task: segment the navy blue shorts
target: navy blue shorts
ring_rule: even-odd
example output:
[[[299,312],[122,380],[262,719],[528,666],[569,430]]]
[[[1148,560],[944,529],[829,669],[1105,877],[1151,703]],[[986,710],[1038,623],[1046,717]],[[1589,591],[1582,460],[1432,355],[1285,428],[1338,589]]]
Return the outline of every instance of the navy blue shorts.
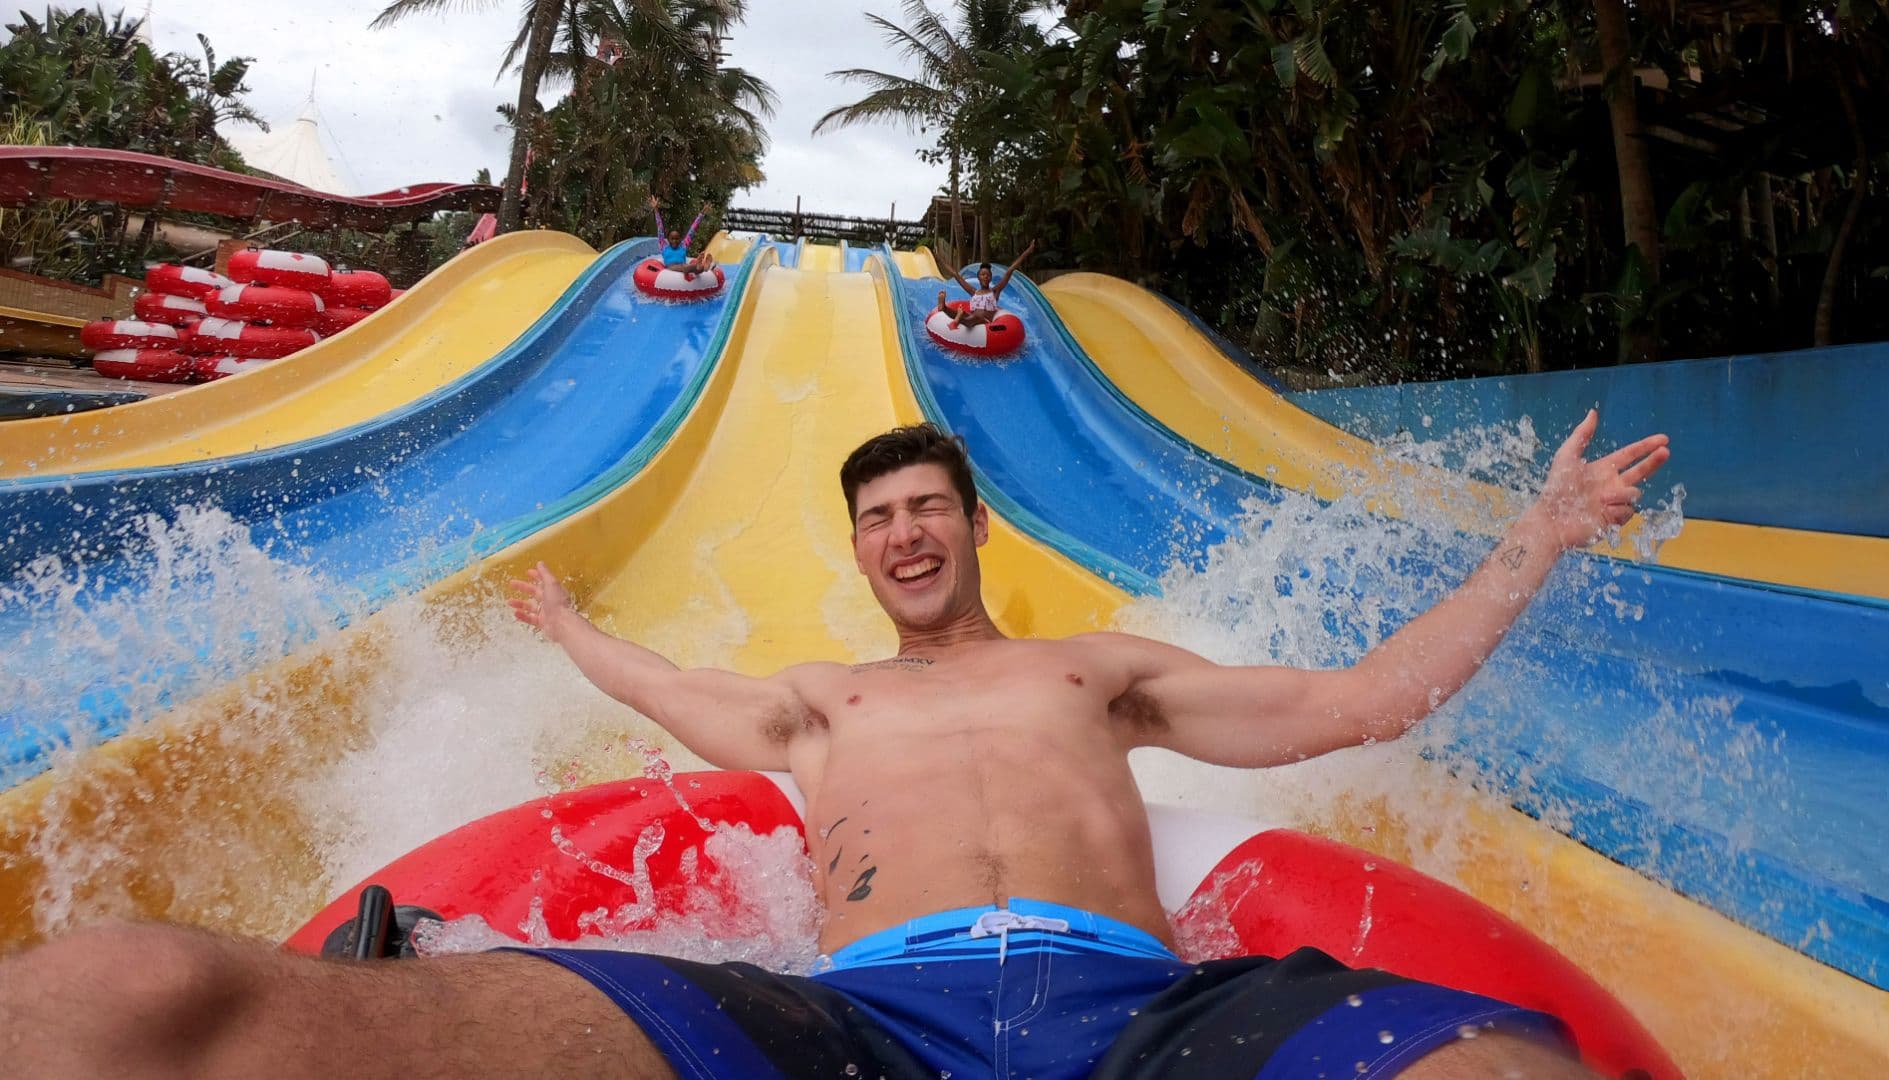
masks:
[[[1390,1077],[1422,1055],[1471,1031],[1494,1030],[1530,1036],[1573,1051],[1563,1024],[1546,1014],[1376,971],[1351,970],[1317,950],[1303,949],[1279,959],[1243,958],[1188,965],[1143,930],[1077,909],[1016,898],[1006,909],[972,907],[930,915],[847,946],[834,955],[832,968],[808,977],[778,975],[746,963],[704,964],[642,954],[582,949],[522,949],[560,964],[594,984],[639,1025],[681,1078],[1023,1078],[1255,1077],[1263,1079]]]

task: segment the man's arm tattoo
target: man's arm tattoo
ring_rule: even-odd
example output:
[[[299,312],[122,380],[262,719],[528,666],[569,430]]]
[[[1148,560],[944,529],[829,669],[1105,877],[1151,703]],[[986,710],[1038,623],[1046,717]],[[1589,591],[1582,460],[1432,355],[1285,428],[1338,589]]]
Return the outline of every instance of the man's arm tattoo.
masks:
[[[1518,571],[1527,557],[1527,549],[1524,545],[1516,544],[1500,554],[1499,558],[1504,565],[1512,571]]]

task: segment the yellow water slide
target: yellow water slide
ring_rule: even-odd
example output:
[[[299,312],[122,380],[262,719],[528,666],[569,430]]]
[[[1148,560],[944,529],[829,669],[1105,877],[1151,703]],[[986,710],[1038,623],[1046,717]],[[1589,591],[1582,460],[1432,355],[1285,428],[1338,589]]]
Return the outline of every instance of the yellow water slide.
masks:
[[[799,251],[797,267],[804,271],[819,273],[839,272],[844,270],[844,253],[838,245],[832,244],[802,243]]]
[[[765,250],[742,297],[728,345],[696,404],[665,447],[633,478],[571,516],[427,591],[418,602],[383,611],[258,674],[0,795],[0,942],[25,941],[72,918],[109,913],[162,917],[279,937],[308,917],[338,886],[315,843],[323,828],[302,793],[360,762],[390,721],[389,686],[413,677],[394,670],[416,623],[444,625],[451,648],[530,653],[544,664],[517,678],[580,682],[551,648],[493,620],[499,584],[542,559],[565,578],[583,611],[607,629],[650,645],[682,664],[715,664],[757,674],[810,658],[857,660],[886,655],[896,642],[853,563],[837,471],[844,454],[868,435],[923,418],[905,375],[890,284],[876,265],[855,274],[784,268]],[[1856,1076],[1889,1070],[1889,1034],[1879,996],[1658,887],[1505,808],[1472,808],[1478,831],[1457,878],[1591,970],[1648,1024],[1692,1075]],[[995,518],[983,568],[988,606],[1008,634],[1056,636],[1110,626],[1127,596]],[[555,717],[561,734],[531,748],[535,767],[564,785],[636,773],[639,762],[619,752],[626,735],[664,744],[680,769],[691,761],[656,729],[610,703],[585,699]],[[1361,805],[1337,825],[1355,843],[1409,858],[1417,830]],[[426,754],[472,753],[502,720],[472,703],[469,715],[426,725]],[[400,785],[403,760],[383,746],[387,785]],[[1192,783],[1229,783],[1229,773],[1199,771]],[[430,658],[418,678],[438,681]]]
[[[339,430],[402,406],[482,365],[523,333],[598,255],[587,244],[566,234],[538,231],[509,234],[479,245],[451,260],[382,310],[348,330],[300,352],[243,375],[109,409],[0,424],[0,478],[177,464],[281,446]]]
[[[1043,294],[1105,376],[1151,415],[1190,442],[1243,469],[1287,487],[1329,499],[1349,490],[1395,500],[1389,493],[1407,490],[1418,469],[1386,461],[1373,446],[1306,412],[1238,368],[1190,321],[1147,289],[1108,275],[1074,272],[1045,283]],[[1679,535],[1662,545],[1658,560],[1665,565],[1778,584],[1889,598],[1889,539],[1700,520],[1689,520]],[[1504,520],[1506,499],[1491,488],[1475,492],[1491,511],[1464,519],[1467,527],[1487,529],[1489,522]],[[1461,482],[1444,477],[1429,485],[1439,491],[1461,492]]]

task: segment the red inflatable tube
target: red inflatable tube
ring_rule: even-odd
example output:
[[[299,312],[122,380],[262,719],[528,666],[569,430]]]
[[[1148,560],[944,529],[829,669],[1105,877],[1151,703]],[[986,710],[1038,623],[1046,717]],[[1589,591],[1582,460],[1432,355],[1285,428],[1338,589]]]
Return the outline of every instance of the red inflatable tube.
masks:
[[[330,306],[325,309],[315,323],[315,329],[325,337],[337,334],[372,314],[369,310],[356,307],[340,307]]]
[[[319,295],[305,289],[248,284],[227,287],[206,302],[209,313],[215,317],[251,322],[264,322],[283,327],[315,327],[326,308]]]
[[[171,264],[157,264],[148,269],[145,276],[146,287],[151,291],[201,300],[206,300],[234,282],[220,274],[208,270]]]
[[[996,356],[1010,353],[1021,347],[1025,339],[1024,327],[1018,316],[1008,311],[1001,311],[990,322],[974,326],[954,325],[956,316],[969,310],[968,301],[949,301],[946,306],[950,313],[935,311],[928,316],[925,325],[930,338],[947,348],[971,354]]]
[[[1652,1078],[1680,1078],[1680,1071],[1642,1026],[1591,977],[1529,931],[1463,892],[1429,878],[1415,870],[1341,843],[1291,830],[1277,829],[1256,834],[1224,857],[1202,886],[1225,881],[1218,894],[1231,899],[1227,914],[1245,954],[1279,956],[1301,945],[1315,947],[1354,967],[1379,967],[1410,978],[1497,998],[1561,1017],[1573,1030],[1584,1061],[1611,1077],[1641,1069]]]
[[[190,381],[192,370],[192,358],[174,349],[121,349],[101,352],[92,357],[92,366],[97,373],[108,377],[156,382],[180,383]]]
[[[274,361],[267,359],[245,359],[224,355],[199,355],[191,358],[191,375],[198,381],[214,381],[261,367]]]
[[[247,249],[233,254],[229,261],[229,276],[236,283],[252,283],[296,289],[319,290],[325,286],[331,274],[330,266],[324,259],[311,254],[264,249]]]
[[[98,320],[84,324],[80,332],[81,344],[87,349],[95,351],[134,349],[177,349],[183,336],[176,327],[163,323],[128,320]]]
[[[134,302],[134,314],[140,321],[180,326],[187,325],[207,316],[207,308],[203,301],[193,298],[151,291],[147,291],[138,295]]]
[[[338,270],[332,272],[327,281],[318,291],[330,307],[375,310],[391,301],[394,292],[386,277],[374,271],[348,271]]]
[[[190,352],[200,355],[225,355],[243,359],[274,359],[289,355],[321,340],[316,332],[308,329],[271,326],[259,326],[222,318],[205,319],[194,329],[187,343]]]
[[[604,865],[632,866],[634,848],[645,826],[659,821],[665,828],[665,841],[648,859],[661,910],[679,910],[692,886],[685,881],[681,865],[685,851],[699,848],[708,835],[696,819],[747,823],[757,835],[788,825],[799,828],[801,818],[778,787],[756,772],[705,772],[675,776],[695,813],[683,811],[665,785],[649,780],[618,781],[542,798],[489,816],[445,834],[392,863],[369,879],[388,888],[399,903],[424,905],[449,919],[480,913],[494,927],[511,933],[529,915],[533,896],[542,898],[545,924],[553,937],[572,941],[581,934],[578,918],[604,905],[624,904],[633,898],[628,886],[590,870],[588,862],[570,858],[551,844],[549,832],[555,825],[568,844]],[[286,949],[314,955],[332,930],[355,915],[363,882],[333,902],[287,940]],[[696,886],[728,895],[717,866],[703,857]]]
[[[1289,830],[1271,829],[1235,844],[1194,887],[1189,909],[1208,901],[1232,924],[1239,954],[1280,956],[1309,944],[1354,967],[1371,967],[1552,1012],[1570,1026],[1586,1064],[1616,1078],[1640,1069],[1652,1080],[1678,1080],[1680,1072],[1636,1020],[1590,977],[1527,931],[1469,896],[1412,870],[1345,845]],[[696,911],[700,889],[732,902],[732,884],[701,847],[708,834],[697,820],[746,823],[757,835],[802,822],[785,793],[764,775],[740,772],[705,772],[673,777],[690,806],[684,810],[669,787],[652,780],[619,781],[539,799],[461,827],[400,858],[368,879],[389,889],[396,903],[428,907],[449,920],[478,913],[496,930],[516,935],[538,899],[550,936],[566,941],[582,937],[579,918],[603,908],[615,911],[640,899],[631,885],[592,870],[593,866],[631,867],[644,829],[660,824],[665,838],[647,862],[659,912]],[[330,904],[284,943],[292,951],[316,955],[330,933],[357,914],[362,883]],[[1199,828],[1183,816],[1180,829]]]
[[[718,266],[694,275],[666,268],[658,259],[650,258],[639,264],[633,272],[633,282],[639,290],[649,295],[667,299],[692,300],[705,298],[719,291],[725,283],[725,272]]]

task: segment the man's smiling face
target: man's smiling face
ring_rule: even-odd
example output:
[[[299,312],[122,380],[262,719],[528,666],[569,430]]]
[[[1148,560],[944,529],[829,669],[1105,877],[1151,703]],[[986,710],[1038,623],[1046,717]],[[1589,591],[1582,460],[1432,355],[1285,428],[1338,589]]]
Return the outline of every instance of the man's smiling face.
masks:
[[[976,549],[988,539],[988,513],[980,502],[968,517],[946,467],[923,462],[894,470],[861,485],[857,492],[853,540],[857,565],[883,609],[899,629],[920,631],[940,627],[980,605],[981,582]]]

